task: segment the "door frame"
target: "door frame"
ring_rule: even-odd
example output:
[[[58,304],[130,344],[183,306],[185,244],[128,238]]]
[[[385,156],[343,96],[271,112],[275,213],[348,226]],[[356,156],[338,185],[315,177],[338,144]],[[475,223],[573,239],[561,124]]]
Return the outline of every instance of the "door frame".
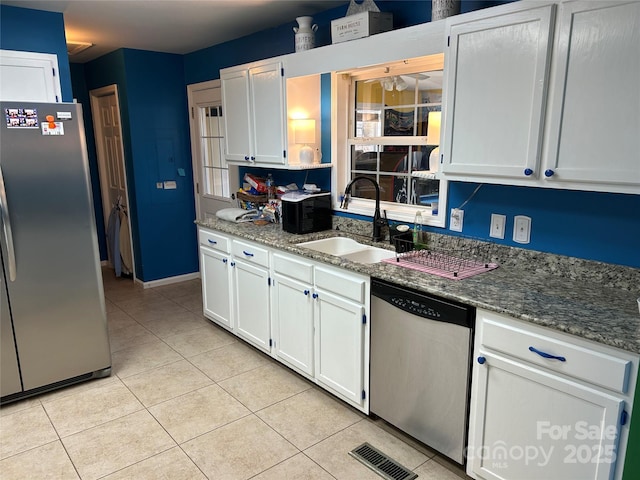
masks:
[[[122,138],[122,120],[118,90],[118,86],[114,84],[107,86],[95,89],[89,91],[91,106],[91,110],[99,172],[102,203],[102,209],[105,232],[107,231],[108,221],[112,208],[108,193],[108,173],[106,165],[106,160],[104,156],[104,145],[102,131],[102,125],[100,119],[99,98],[107,96],[114,95],[116,102],[116,112],[119,121],[118,125],[120,132],[120,143],[119,147],[122,152],[122,162],[121,166],[123,174],[125,191],[125,202],[127,206],[127,213],[126,217],[129,229],[129,242],[131,250],[132,266],[132,278],[136,279],[135,258],[133,244],[133,240],[131,218],[131,207],[129,199],[128,181],[127,177],[125,152]]]

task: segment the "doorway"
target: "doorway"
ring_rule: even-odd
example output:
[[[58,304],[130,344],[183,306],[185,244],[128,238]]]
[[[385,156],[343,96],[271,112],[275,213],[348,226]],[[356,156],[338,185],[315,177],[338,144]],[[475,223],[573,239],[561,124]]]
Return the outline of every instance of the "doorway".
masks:
[[[230,183],[230,177],[237,169],[229,169],[224,157],[224,127],[220,80],[215,80],[187,86],[190,117],[190,125],[196,213],[197,219],[204,221],[210,218],[214,218],[217,211],[231,206],[232,196],[230,186],[238,183]]]
[[[111,85],[90,91],[91,107],[98,161],[103,209],[103,220],[107,234],[108,256],[109,265],[113,268],[117,276],[130,276],[135,279],[134,255],[132,246],[131,225],[123,145],[118,93],[117,85]]]

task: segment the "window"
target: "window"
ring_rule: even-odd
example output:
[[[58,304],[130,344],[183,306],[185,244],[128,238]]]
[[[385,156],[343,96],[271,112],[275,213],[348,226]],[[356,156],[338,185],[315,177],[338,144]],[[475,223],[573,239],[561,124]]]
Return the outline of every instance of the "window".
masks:
[[[229,197],[229,186],[228,169],[223,154],[224,124],[222,116],[222,107],[218,106],[206,106],[204,107],[199,107],[200,135],[203,175],[203,195],[210,196],[225,197]]]
[[[437,174],[439,164],[440,120],[442,100],[443,67],[442,54],[344,73],[336,75],[339,104],[347,102],[348,108],[338,104],[339,115],[343,115],[343,121],[338,123],[338,137],[344,137],[337,145],[344,153],[344,160],[338,168],[337,190],[342,193],[347,183],[357,176],[366,176],[376,181],[380,187],[381,208],[385,209],[389,218],[402,221],[413,221],[416,210],[421,210],[426,224],[444,226],[444,217],[435,206],[440,203],[444,204],[446,185]],[[352,201],[349,207],[350,212],[372,215],[375,190],[369,182],[360,182],[353,185],[351,191]]]

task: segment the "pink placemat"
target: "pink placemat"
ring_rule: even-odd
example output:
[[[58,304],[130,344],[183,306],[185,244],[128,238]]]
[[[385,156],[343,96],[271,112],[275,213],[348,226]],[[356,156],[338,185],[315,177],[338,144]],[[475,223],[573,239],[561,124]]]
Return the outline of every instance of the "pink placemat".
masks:
[[[458,271],[449,271],[438,267],[434,267],[421,264],[401,258],[397,259],[392,257],[381,261],[394,265],[415,270],[453,280],[458,280],[471,277],[497,268],[499,265],[495,263],[487,263],[474,262],[470,263],[465,261],[465,265],[461,266]],[[452,256],[452,260],[456,260]]]

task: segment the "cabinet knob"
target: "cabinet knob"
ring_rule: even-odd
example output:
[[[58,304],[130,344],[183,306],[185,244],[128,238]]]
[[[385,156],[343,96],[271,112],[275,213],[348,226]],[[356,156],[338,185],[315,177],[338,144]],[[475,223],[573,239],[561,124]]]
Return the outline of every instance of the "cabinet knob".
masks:
[[[250,159],[251,162],[255,162],[255,156],[251,156]]]
[[[234,266],[236,265],[235,262],[231,262],[230,264],[232,267],[236,267]]]
[[[247,155],[245,155],[244,159],[245,161],[249,161],[249,156]]]
[[[312,297],[315,299],[317,299],[319,295],[317,293],[313,293]]]
[[[226,258],[223,258],[222,261],[225,265],[228,261]]]
[[[310,292],[309,290],[304,290],[304,295],[308,296]]]
[[[524,175],[527,176],[531,176],[533,174],[533,170],[530,168],[526,168],[524,171]]]
[[[550,169],[546,169],[544,173],[545,177],[551,177],[555,174],[554,170]]]
[[[486,362],[486,358],[484,356],[480,356],[477,358],[477,362],[482,365],[483,364]]]

